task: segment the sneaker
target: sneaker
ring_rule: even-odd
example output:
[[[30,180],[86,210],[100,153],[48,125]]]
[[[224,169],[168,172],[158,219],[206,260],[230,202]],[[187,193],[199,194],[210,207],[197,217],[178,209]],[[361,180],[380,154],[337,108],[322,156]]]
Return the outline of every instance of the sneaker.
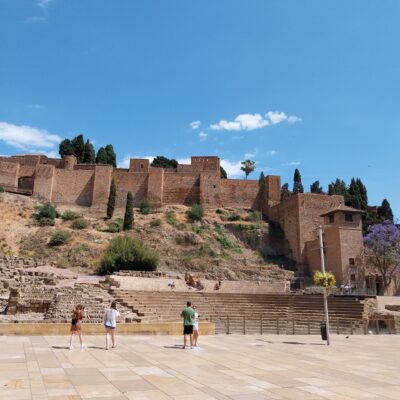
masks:
[[[71,344],[69,347],[70,350],[73,350],[73,346]]]
[[[82,344],[81,347],[82,349],[85,348],[85,344]]]

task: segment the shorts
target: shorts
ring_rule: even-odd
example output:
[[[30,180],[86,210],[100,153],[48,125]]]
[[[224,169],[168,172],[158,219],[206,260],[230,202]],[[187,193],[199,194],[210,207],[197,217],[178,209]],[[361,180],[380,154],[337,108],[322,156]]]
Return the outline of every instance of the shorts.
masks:
[[[193,329],[194,331],[198,331],[199,327],[198,329],[199,325],[198,321],[195,321],[193,324]]]
[[[193,325],[184,325],[184,329],[183,334],[185,335],[189,335],[193,333]]]
[[[115,327],[112,327],[108,325],[105,325],[105,328],[111,329],[115,329]]]

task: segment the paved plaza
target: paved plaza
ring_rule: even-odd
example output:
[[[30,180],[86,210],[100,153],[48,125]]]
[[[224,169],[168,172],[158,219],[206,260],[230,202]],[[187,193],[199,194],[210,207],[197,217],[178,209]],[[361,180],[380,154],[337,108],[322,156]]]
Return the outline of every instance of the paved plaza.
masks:
[[[360,399],[400,399],[400,336],[332,336],[333,343],[331,347],[324,346],[318,336],[235,336],[218,335],[201,337],[200,348],[181,350],[181,337],[161,336],[118,336],[118,348],[107,351],[103,350],[104,338],[100,336],[86,337],[86,349],[67,350],[68,336],[27,337],[0,336],[0,399],[112,399],[116,400],[129,399],[141,400],[148,399],[202,400],[215,399],[253,400],[260,399],[324,399],[337,400]]]

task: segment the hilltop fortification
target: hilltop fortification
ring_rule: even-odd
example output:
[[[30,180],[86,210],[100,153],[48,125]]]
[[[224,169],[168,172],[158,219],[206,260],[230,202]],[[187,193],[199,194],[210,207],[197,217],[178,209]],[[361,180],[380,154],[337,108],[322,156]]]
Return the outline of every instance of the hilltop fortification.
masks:
[[[339,283],[356,282],[363,287],[363,278],[360,255],[362,247],[361,217],[358,210],[343,206],[344,201],[342,196],[331,196],[307,193],[294,195],[284,201],[280,199],[280,176],[265,176],[265,190],[260,190],[260,183],[256,180],[220,179],[220,158],[213,156],[192,157],[190,164],[180,164],[175,168],[164,169],[151,167],[148,159],[131,159],[129,168],[114,168],[108,165],[77,164],[75,156],[66,156],[61,159],[49,158],[43,155],[21,155],[23,156],[0,157],[0,183],[7,191],[30,195],[40,200],[60,205],[76,205],[105,209],[107,204],[111,182],[113,179],[117,189],[116,207],[124,207],[127,193],[132,192],[135,205],[139,205],[145,198],[155,207],[177,204],[189,206],[197,202],[206,208],[229,207],[240,207],[261,210],[268,219],[281,227],[290,249],[287,255],[299,264],[306,265],[312,270],[319,268],[318,225],[324,225],[324,241],[326,245],[326,258],[327,268],[335,273]]]

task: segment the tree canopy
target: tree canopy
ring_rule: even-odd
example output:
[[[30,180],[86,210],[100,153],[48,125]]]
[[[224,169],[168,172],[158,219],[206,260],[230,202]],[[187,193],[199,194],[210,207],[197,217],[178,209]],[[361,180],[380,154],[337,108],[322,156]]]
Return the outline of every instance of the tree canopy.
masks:
[[[370,272],[379,274],[382,278],[383,285],[385,289],[390,285],[394,277],[395,273],[400,272],[400,230],[391,221],[386,221],[381,224],[372,225],[369,229],[367,234],[364,239],[364,243],[366,250],[367,264],[370,268]]]
[[[293,187],[293,194],[302,193],[304,193],[304,188],[302,183],[300,171],[296,168],[294,174],[293,182],[294,180]]]
[[[311,193],[319,194],[323,194],[324,193],[322,187],[321,188],[319,180],[317,180],[310,185],[310,189]]]
[[[221,165],[220,168],[220,178],[223,179],[227,179],[227,173],[223,167]]]
[[[88,138],[88,140],[84,141],[84,136],[81,134],[73,138],[72,140],[68,139],[64,139],[59,145],[59,153],[62,158],[66,155],[74,155],[77,159],[77,163],[90,164],[108,164],[116,167],[116,155],[114,151],[113,147],[110,143],[104,147],[99,148],[96,156],[94,147]]]
[[[246,180],[248,176],[248,175],[253,172],[256,168],[255,162],[251,160],[246,160],[241,162],[242,165],[241,170],[245,172]]]
[[[151,164],[152,167],[167,168],[177,168],[178,164],[178,162],[174,159],[170,159],[166,157],[162,156],[156,156],[153,160]]]

